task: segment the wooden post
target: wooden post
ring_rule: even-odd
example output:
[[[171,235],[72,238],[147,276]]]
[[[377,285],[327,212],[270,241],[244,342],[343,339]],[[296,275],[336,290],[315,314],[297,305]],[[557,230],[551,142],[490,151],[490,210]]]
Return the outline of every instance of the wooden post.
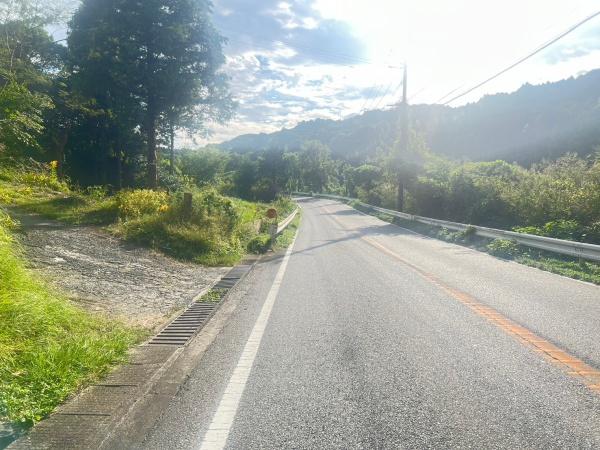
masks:
[[[188,219],[191,217],[192,211],[192,201],[193,197],[191,192],[185,192],[183,195],[183,214],[184,218]]]
[[[278,223],[278,214],[276,209],[270,207],[266,214],[271,221],[269,224],[269,229],[268,229],[270,236],[270,243],[271,247],[273,247],[277,233]]]

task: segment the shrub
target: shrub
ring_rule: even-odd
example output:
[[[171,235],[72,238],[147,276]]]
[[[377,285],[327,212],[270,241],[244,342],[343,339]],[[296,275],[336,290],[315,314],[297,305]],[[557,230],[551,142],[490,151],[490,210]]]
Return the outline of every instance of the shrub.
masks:
[[[489,253],[495,256],[508,259],[512,259],[517,256],[521,253],[518,245],[515,241],[502,239],[496,239],[487,245],[487,249]]]
[[[271,238],[269,234],[264,233],[256,236],[249,241],[247,245],[247,250],[252,253],[264,253],[270,248],[271,244]]]
[[[164,207],[168,205],[169,198],[167,192],[148,190],[150,189],[139,189],[120,192],[116,197],[118,209],[121,217],[125,219],[130,219],[139,218],[145,215],[149,215],[156,214],[165,209]]]
[[[543,228],[545,237],[547,236],[559,239],[580,240],[582,236],[583,232],[582,228],[579,223],[574,220],[557,220],[555,221],[551,221],[546,223]]]
[[[221,195],[211,187],[193,192],[193,202],[192,211],[189,216],[184,216],[182,195],[178,195],[167,208],[157,202],[153,203],[146,213],[128,217],[115,228],[115,232],[128,240],[155,248],[175,257],[211,265],[227,265],[235,263],[243,254],[243,246],[240,240],[241,235],[247,228],[242,226],[236,203],[230,199]]]
[[[103,186],[90,186],[84,189],[84,191],[85,195],[93,199],[100,200],[105,199],[108,195],[108,191],[107,187]]]
[[[596,244],[600,244],[600,221],[597,221],[587,226],[584,230],[584,237],[585,241]]]
[[[272,207],[273,207],[278,211],[279,220],[283,220],[285,218],[290,214],[296,209],[296,204],[291,198],[287,197],[280,197],[272,203]]]
[[[579,223],[574,220],[557,220],[548,222],[542,227],[531,226],[521,227],[514,227],[513,230],[517,232],[550,237],[559,239],[574,240],[581,240],[585,234],[585,230]]]
[[[523,227],[513,227],[513,231],[520,233],[535,235],[540,236],[544,236],[543,231],[540,227],[532,226],[527,226]]]

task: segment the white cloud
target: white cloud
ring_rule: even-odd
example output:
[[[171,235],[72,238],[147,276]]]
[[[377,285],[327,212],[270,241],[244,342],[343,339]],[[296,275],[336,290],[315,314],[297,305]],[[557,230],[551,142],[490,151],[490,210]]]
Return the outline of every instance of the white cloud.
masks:
[[[411,102],[431,103],[457,87],[467,88],[488,77],[538,46],[597,8],[597,0],[543,0],[482,2],[478,0],[421,0],[417,2],[390,0],[308,0],[286,1],[264,0],[263,10],[246,0],[218,0],[217,15],[227,13],[226,26],[236,25],[237,33],[223,31],[225,35],[236,36],[228,50],[227,72],[231,77],[232,92],[241,104],[238,118],[224,127],[217,127],[210,141],[215,142],[249,132],[268,132],[280,127],[290,127],[301,121],[316,118],[340,118],[357,113],[364,109],[382,108],[398,101],[401,72],[398,67],[405,59],[409,66],[409,96]],[[559,80],[600,66],[600,52],[597,41],[600,20],[595,20],[562,41],[561,45],[541,54],[456,103],[474,101],[486,94],[515,90],[523,84]],[[359,41],[368,52],[361,56],[352,50]]]

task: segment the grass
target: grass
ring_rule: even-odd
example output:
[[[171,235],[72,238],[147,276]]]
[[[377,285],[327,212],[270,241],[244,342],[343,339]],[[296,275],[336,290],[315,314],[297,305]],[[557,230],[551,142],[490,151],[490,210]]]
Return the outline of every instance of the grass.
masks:
[[[500,258],[514,261],[529,266],[568,277],[600,285],[600,264],[595,262],[582,260],[575,258],[535,249],[520,245],[513,241],[497,239],[493,240],[476,236],[473,229],[460,232],[455,232],[447,229],[398,218],[384,214],[370,212],[354,203],[353,207],[364,212],[375,216],[387,222],[392,223],[430,237],[476,249]]]
[[[118,208],[114,198],[91,198],[85,195],[77,193],[72,193],[68,195],[62,195],[50,198],[16,202],[13,203],[27,210],[56,220],[78,225],[84,224],[97,225],[107,225],[115,222],[118,218]]]
[[[242,259],[246,253],[264,253],[270,246],[270,240],[266,237],[265,216],[267,209],[275,207],[281,220],[294,210],[295,204],[289,199],[283,198],[269,204],[249,202],[224,196],[211,188],[193,189],[193,208],[190,214],[185,214],[181,192],[169,196],[164,192],[140,189],[125,191],[111,197],[100,188],[89,188],[85,190],[72,189],[65,183],[59,181],[49,168],[41,166],[34,169],[10,165],[0,169],[0,203],[15,205],[29,211],[57,220],[78,225],[87,224],[104,226],[108,231],[125,240],[158,250],[177,259],[191,261],[208,266],[233,265]]]
[[[0,421],[12,421],[29,425],[42,419],[70,394],[106,373],[112,366],[125,360],[128,349],[143,338],[142,330],[129,328],[120,322],[86,312],[73,304],[64,296],[27,270],[18,245],[10,232],[16,225],[0,208]],[[77,190],[60,181],[49,168],[41,165],[34,168],[8,164],[0,166],[0,204],[13,205],[66,223],[100,225],[124,239],[157,249],[177,258],[209,265],[234,265],[248,251],[262,252],[266,250],[264,229],[266,209],[275,207],[282,219],[294,209],[294,203],[287,198],[269,204],[254,203],[222,196],[212,188],[194,190],[193,210],[189,213],[184,212],[181,194],[168,195],[163,192],[132,190],[111,197],[101,189]],[[213,289],[199,301],[220,301],[222,293]],[[277,241],[284,242],[290,232],[286,231]]]
[[[531,256],[525,253],[514,258],[517,262],[558,274],[572,278],[600,285],[600,264],[587,261],[572,259],[558,259],[554,257],[544,256]]]
[[[108,371],[111,366],[124,360],[128,349],[142,338],[141,330],[128,328],[122,323],[89,313],[75,306],[65,296],[34,276],[27,270],[18,245],[10,231],[16,225],[0,209],[0,420],[31,424],[43,418],[70,394]],[[71,224],[91,224],[104,226],[108,231],[125,239],[160,250],[175,257],[210,265],[234,265],[247,251],[248,244],[255,238],[261,236],[261,222],[268,208],[274,207],[284,214],[293,207],[293,202],[284,199],[272,204],[260,204],[224,197],[213,189],[194,190],[193,210],[188,215],[183,209],[182,195],[142,190],[126,191],[111,197],[101,189],[77,190],[58,180],[55,173],[45,166],[32,168],[2,163],[0,167],[0,204],[11,205]],[[219,292],[213,291],[202,301],[216,301]]]
[[[50,412],[72,392],[107,372],[112,365],[125,359],[127,350],[141,338],[141,331],[128,328],[118,322],[88,313],[72,304],[64,296],[33,276],[26,268],[19,249],[10,232],[11,222],[3,213],[0,222],[0,313],[0,419],[31,424],[41,419]]]
[[[222,289],[216,288],[210,290],[197,300],[199,302],[216,303],[220,302],[226,292],[226,289]]]
[[[274,246],[275,249],[281,249],[286,248],[291,245],[296,235],[297,230],[300,224],[301,218],[301,211],[299,211],[296,216],[288,226],[276,239]]]

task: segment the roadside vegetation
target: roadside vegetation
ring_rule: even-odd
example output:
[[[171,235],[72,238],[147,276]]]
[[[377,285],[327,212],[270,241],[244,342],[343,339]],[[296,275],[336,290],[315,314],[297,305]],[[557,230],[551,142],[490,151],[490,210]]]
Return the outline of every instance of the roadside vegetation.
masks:
[[[474,235],[474,228],[469,228],[464,231],[455,231],[444,228],[407,220],[380,213],[374,213],[361,207],[357,204],[351,204],[355,208],[385,221],[433,238],[475,249],[479,251],[486,252],[501,259],[512,260],[519,263],[568,277],[600,285],[600,264],[595,262],[557,254],[521,245],[514,241],[503,239],[490,239]]]
[[[282,219],[292,212],[295,206],[289,198],[281,197],[269,203],[253,202],[222,195],[215,186],[189,184],[180,190],[170,193],[163,190],[129,189],[110,195],[106,188],[94,187],[83,189],[70,188],[66,182],[59,181],[51,165],[35,164],[35,169],[25,167],[22,163],[6,161],[0,171],[0,203],[18,206],[26,210],[69,223],[103,225],[110,232],[128,241],[153,248],[174,257],[208,265],[232,265],[241,259],[246,252],[261,253],[270,247],[270,236],[267,232],[270,221],[266,217],[267,208],[275,208]],[[190,210],[186,211],[183,204],[183,189],[192,193],[193,202]]]
[[[260,253],[272,247],[268,226],[273,220],[266,219],[266,210],[275,207],[282,219],[296,207],[290,199],[284,197],[270,203],[252,202],[222,195],[214,186],[187,185],[186,190],[193,193],[193,203],[190,212],[184,212],[182,190],[169,193],[163,190],[129,189],[110,195],[105,188],[98,187],[79,189],[59,180],[54,165],[4,159],[0,168],[0,204],[19,208],[72,224],[95,224],[126,240],[154,248],[175,257],[212,265],[234,264],[248,251]],[[31,423],[41,419],[73,391],[105,373],[112,365],[123,360],[129,347],[139,341],[142,334],[108,318],[88,313],[70,303],[66,298],[27,270],[14,234],[18,229],[18,225],[0,208],[0,420]]]
[[[281,192],[308,192],[336,194],[356,198],[366,203],[395,210],[396,202],[398,163],[402,168],[404,179],[404,212],[465,223],[506,229],[552,237],[600,244],[600,150],[585,158],[568,153],[554,161],[542,161],[528,167],[504,161],[476,162],[450,161],[432,153],[414,136],[411,151],[400,164],[392,156],[396,149],[382,149],[379,157],[357,162],[332,158],[328,148],[318,142],[307,142],[301,149],[260,151],[235,154],[212,148],[186,152],[182,159],[182,169],[186,175],[201,183],[217,183],[226,191],[241,195],[255,195],[267,198]]]
[[[73,391],[106,373],[112,365],[125,359],[127,349],[142,337],[140,331],[128,328],[118,322],[83,311],[27,270],[18,245],[11,232],[18,226],[4,212],[0,211],[0,306],[0,420],[7,420],[30,423],[40,420]]]

